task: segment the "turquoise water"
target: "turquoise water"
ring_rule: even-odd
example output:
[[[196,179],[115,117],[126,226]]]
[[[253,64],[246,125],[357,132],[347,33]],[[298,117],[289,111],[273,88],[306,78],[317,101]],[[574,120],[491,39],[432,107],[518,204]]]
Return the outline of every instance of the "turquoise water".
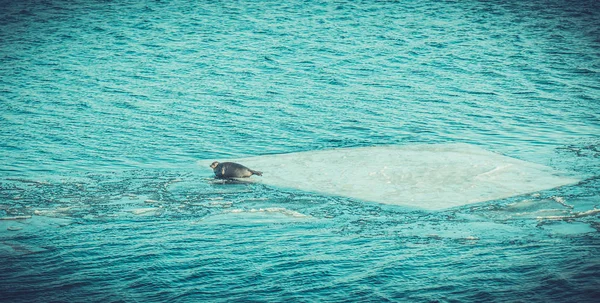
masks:
[[[112,1],[0,1],[0,218],[0,294],[5,302],[133,302],[330,301],[591,302],[600,295],[600,220],[596,209],[600,201],[600,4],[596,1],[399,1],[395,2],[263,1]],[[212,182],[211,172],[195,161],[350,147],[456,142],[473,144],[500,154],[570,172],[584,179],[578,184],[512,198],[432,212],[252,184],[220,184]]]

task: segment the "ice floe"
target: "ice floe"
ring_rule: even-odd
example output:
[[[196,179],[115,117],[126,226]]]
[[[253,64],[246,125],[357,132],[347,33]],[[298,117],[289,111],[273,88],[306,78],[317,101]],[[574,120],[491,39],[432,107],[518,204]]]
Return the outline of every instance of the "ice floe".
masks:
[[[437,144],[433,145],[389,146],[337,149],[262,156],[238,159],[210,159],[199,161],[200,165],[210,171],[209,165],[213,160],[224,161],[235,161],[251,168],[263,171],[263,177],[252,176],[248,181],[261,183],[272,186],[353,198],[368,201],[432,210],[436,210],[509,197],[576,183],[581,180],[572,176],[568,176],[549,167],[505,156],[468,144]]]
[[[258,208],[242,209],[238,208],[234,209],[230,209],[217,214],[211,215],[203,218],[196,223],[207,224],[227,224],[231,225],[242,224],[264,224],[275,223],[296,222],[299,220],[314,219],[310,216],[297,211],[281,207],[268,207],[264,208]]]

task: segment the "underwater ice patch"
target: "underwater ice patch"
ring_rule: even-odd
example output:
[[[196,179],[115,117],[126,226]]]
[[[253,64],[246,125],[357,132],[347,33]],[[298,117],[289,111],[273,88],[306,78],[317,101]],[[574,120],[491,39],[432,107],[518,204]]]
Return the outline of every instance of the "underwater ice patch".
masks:
[[[243,224],[243,225],[250,224],[266,224],[273,223],[294,222],[308,219],[312,219],[312,217],[293,210],[277,207],[273,207],[271,208],[233,209],[214,215],[203,218],[197,223],[208,224],[226,224],[230,225]]]
[[[340,149],[261,156],[230,160],[263,172],[263,177],[252,176],[249,180],[273,186],[347,197],[368,201],[433,210],[442,209],[491,200],[500,199],[575,183],[580,180],[562,174],[549,167],[508,157],[468,144],[438,144],[434,145],[393,146]],[[207,168],[213,160],[198,161],[202,166]]]
[[[569,235],[576,235],[580,234],[593,233],[597,230],[588,224],[583,222],[567,222],[561,221],[559,222],[555,222],[551,224],[547,224],[543,226],[543,229],[550,231],[554,234]]]

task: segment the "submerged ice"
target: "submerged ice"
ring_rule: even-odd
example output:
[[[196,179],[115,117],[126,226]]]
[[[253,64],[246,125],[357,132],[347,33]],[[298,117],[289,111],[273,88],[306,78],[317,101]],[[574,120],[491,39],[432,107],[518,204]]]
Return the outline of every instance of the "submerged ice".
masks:
[[[253,177],[251,181],[260,182],[272,186],[348,197],[368,201],[432,210],[442,209],[491,200],[500,199],[575,183],[580,180],[560,173],[549,167],[508,157],[468,144],[437,144],[432,145],[392,146],[338,149],[262,156],[231,160],[263,171],[263,177]],[[207,168],[212,160],[206,160],[199,163]]]

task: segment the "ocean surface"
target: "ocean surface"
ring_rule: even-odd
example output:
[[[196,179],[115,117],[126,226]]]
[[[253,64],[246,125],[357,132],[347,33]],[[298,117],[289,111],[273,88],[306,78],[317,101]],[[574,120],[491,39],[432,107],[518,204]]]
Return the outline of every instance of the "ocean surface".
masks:
[[[0,302],[594,302],[600,295],[600,113],[600,1],[486,1],[124,1],[0,1]],[[551,167],[582,179],[580,183],[514,197],[435,211],[420,210],[257,184],[216,183],[209,168],[198,165],[199,160],[216,160],[340,148],[464,142],[506,156]]]

